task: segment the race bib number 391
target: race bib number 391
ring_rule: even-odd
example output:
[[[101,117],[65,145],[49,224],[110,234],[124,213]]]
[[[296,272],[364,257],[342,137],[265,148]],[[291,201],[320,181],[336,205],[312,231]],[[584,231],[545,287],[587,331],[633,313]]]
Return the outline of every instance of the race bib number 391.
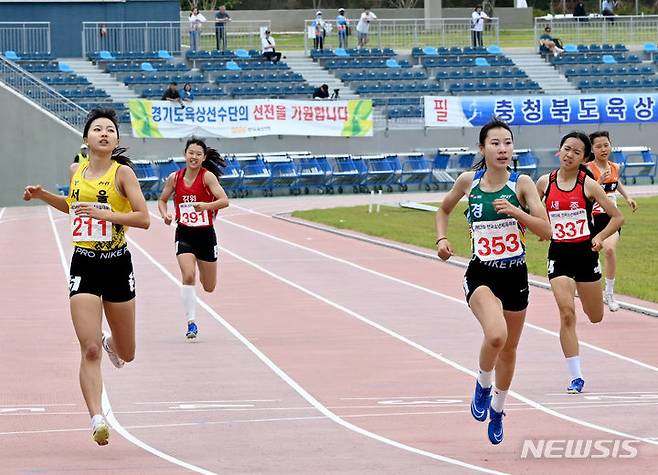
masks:
[[[585,209],[570,210],[554,211],[549,212],[549,216],[552,228],[552,237],[554,241],[570,241],[589,236],[590,232],[587,222],[587,215]]]
[[[208,212],[204,211],[195,211],[194,206],[198,203],[191,202],[179,203],[179,217],[180,215],[179,224],[181,224],[190,227],[200,227],[209,225]]]
[[[472,226],[473,246],[475,255],[482,261],[502,260],[519,256],[524,252],[517,221],[513,219],[506,219],[502,220],[474,222]]]
[[[91,205],[97,208],[111,211],[112,209],[108,203],[88,202],[73,202],[69,208],[71,231],[73,241],[79,242],[102,241],[106,242],[112,240],[112,223],[103,220],[99,220],[91,217],[81,217],[75,215],[75,209],[81,205]]]

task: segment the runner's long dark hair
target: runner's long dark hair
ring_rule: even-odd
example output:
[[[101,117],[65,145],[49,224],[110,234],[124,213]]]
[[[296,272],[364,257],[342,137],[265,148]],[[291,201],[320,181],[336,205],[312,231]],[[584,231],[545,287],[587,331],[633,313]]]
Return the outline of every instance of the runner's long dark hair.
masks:
[[[184,151],[186,152],[190,145],[199,145],[204,151],[205,159],[202,166],[215,175],[218,179],[223,175],[224,169],[227,165],[225,160],[220,155],[218,151],[213,148],[208,147],[203,139],[193,136],[187,140]]]
[[[114,124],[117,134],[117,138],[119,138],[119,128],[115,110],[111,109],[106,109],[96,108],[91,110],[87,117],[87,119],[83,131],[83,139],[86,139],[91,125],[96,119],[103,118],[109,119]],[[131,159],[124,153],[128,150],[123,147],[116,147],[112,152],[111,159],[121,164],[134,168]]]
[[[582,132],[578,131],[573,131],[563,136],[560,142],[560,150],[563,145],[567,139],[571,138],[575,138],[579,140],[583,143],[584,147],[584,151],[583,156],[586,161],[589,161],[589,158],[592,152],[592,148],[591,143],[589,136]],[[579,170],[585,172],[590,178],[594,179],[594,175],[584,163],[579,164]]]
[[[507,123],[495,117],[482,127],[479,133],[479,145],[484,146],[489,131],[493,129],[501,128],[509,131],[513,142],[513,133],[511,129]],[[481,160],[472,166],[472,170],[478,170],[486,168],[486,163],[485,158],[486,157],[482,156]]]

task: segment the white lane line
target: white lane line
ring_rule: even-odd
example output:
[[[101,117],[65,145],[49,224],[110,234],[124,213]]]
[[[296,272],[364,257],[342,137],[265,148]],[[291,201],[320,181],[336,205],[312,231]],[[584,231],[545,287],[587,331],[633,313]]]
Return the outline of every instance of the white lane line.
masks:
[[[265,268],[222,247],[224,252],[266,274],[316,299],[321,301],[390,336],[397,339],[430,356],[472,377],[477,377],[475,372],[399,334],[376,322],[372,321],[356,312],[310,290]],[[658,442],[639,437],[562,414],[522,395],[510,390],[509,394],[521,401],[541,411],[567,421],[592,429],[631,439],[640,440],[658,446]]]
[[[2,207],[0,210],[0,220],[1,220],[5,212],[6,208],[7,207]]]
[[[244,400],[218,400],[196,401],[168,401],[146,402],[136,402],[133,404],[140,405],[146,405],[169,404],[203,404],[226,403],[233,403],[256,402],[278,402],[282,400],[276,399],[246,399]]]
[[[316,399],[271,360],[249,340],[199,297],[197,297],[197,303],[255,355],[278,376],[321,413],[335,423],[361,435],[403,450],[439,461],[482,472],[499,474],[504,472],[492,470],[410,446],[369,431],[344,420],[331,411]],[[131,238],[128,238],[132,246],[139,250],[142,254],[177,286],[182,284],[167,269]],[[243,259],[227,251],[236,258]]]
[[[341,258],[289,241],[231,221],[223,220],[222,223],[237,227],[246,231],[260,235],[272,240],[312,253],[319,255],[327,259],[335,261],[377,276],[412,288],[424,292],[467,306],[465,300],[456,298],[398,278],[374,270],[360,265],[348,260]],[[579,340],[580,345],[605,354],[650,370],[658,373],[658,367],[637,360],[589,343]],[[544,328],[527,322],[524,325],[537,331],[559,338],[559,333]]]
[[[102,394],[102,406],[107,422],[121,435],[129,441],[141,448],[167,461],[192,471],[206,475],[216,475],[214,473],[175,458],[152,447],[130,434],[118,421],[113,414],[109,399],[106,392],[104,384],[103,383]],[[48,207],[48,215],[58,248],[60,258],[66,278],[67,284],[69,280],[69,270],[63,247],[56,228],[51,209],[52,208]]]

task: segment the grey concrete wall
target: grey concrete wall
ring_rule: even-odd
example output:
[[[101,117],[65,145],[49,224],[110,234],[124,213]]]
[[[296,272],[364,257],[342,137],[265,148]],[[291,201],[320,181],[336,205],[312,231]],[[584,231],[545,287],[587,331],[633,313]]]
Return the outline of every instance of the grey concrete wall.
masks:
[[[314,20],[316,11],[309,9],[302,10],[279,10],[257,11],[242,10],[228,11],[233,20],[247,20],[251,21],[266,20],[271,20],[271,25],[273,32],[299,32],[303,31],[304,20]],[[500,19],[501,28],[533,28],[532,8],[521,9],[500,7],[496,9],[496,14]],[[424,11],[421,7],[414,9],[372,9],[379,19],[417,19],[424,18]],[[467,8],[443,8],[442,13],[444,18],[470,18],[473,9]],[[348,19],[357,21],[363,9],[346,9],[346,15]],[[322,9],[325,20],[335,20],[338,10],[330,9]],[[210,22],[214,17],[214,11],[201,11]],[[181,11],[181,21],[187,21],[190,12]]]
[[[20,96],[0,83],[0,102],[5,113],[0,114],[0,142],[2,146],[0,154],[0,206],[8,206],[22,204],[22,191],[27,184],[41,184],[50,190],[56,192],[56,183],[68,183],[69,179],[68,167],[81,144],[81,134],[74,129]]]

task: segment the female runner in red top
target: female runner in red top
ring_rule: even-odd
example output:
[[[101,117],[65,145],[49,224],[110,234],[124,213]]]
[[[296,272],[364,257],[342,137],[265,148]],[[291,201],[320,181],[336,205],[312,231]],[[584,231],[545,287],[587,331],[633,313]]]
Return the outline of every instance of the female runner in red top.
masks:
[[[181,297],[188,324],[186,335],[188,339],[195,339],[199,331],[195,321],[196,313],[195,272],[198,266],[199,272],[199,279],[206,292],[212,292],[216,287],[218,249],[213,220],[217,210],[229,207],[228,197],[219,183],[219,179],[226,164],[215,149],[209,148],[201,138],[192,137],[187,142],[185,148],[186,167],[171,174],[167,179],[158,203],[158,209],[163,220],[168,226],[172,221],[172,216],[167,209],[167,202],[174,193],[175,215],[177,226],[175,237],[176,253],[182,276]]]
[[[603,305],[598,252],[602,249],[604,240],[615,232],[623,223],[623,218],[597,182],[587,175],[581,166],[591,152],[591,144],[587,135],[579,132],[571,132],[562,138],[559,151],[560,168],[539,178],[537,185],[539,194],[545,201],[552,229],[552,236],[548,254],[548,276],[560,314],[560,341],[571,375],[571,382],[567,389],[568,393],[581,393],[584,383],[580,367],[579,346],[576,332],[575,295],[577,289],[584,311],[592,323],[599,323],[603,317]],[[611,218],[607,226],[595,235],[591,230],[591,210],[594,203],[602,207]]]

